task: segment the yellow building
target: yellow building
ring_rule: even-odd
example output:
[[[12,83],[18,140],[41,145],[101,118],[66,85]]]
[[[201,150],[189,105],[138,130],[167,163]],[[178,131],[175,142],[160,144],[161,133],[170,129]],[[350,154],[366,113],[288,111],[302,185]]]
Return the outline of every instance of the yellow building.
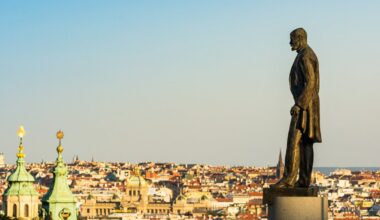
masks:
[[[146,213],[147,211],[148,197],[148,190],[149,186],[146,180],[140,175],[140,171],[136,168],[133,173],[127,180],[126,189],[125,193],[122,198],[121,202],[122,210],[127,212],[130,213],[136,213],[134,212],[142,213]]]
[[[90,194],[84,201],[81,207],[81,216],[87,218],[111,216],[117,217],[124,216],[132,217],[133,216],[152,218],[159,216],[176,215],[183,215],[201,210],[210,210],[211,208],[212,195],[208,192],[204,192],[192,191],[185,194],[181,193],[177,198],[173,199],[169,202],[158,202],[153,200],[149,193],[150,184],[145,178],[140,175],[140,171],[136,168],[126,180],[125,191],[120,197],[115,194],[108,201],[97,200],[96,197]]]

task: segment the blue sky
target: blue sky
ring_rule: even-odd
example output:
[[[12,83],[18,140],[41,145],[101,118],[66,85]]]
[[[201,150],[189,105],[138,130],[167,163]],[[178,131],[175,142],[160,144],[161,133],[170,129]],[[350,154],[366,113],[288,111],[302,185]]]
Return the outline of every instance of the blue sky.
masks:
[[[323,143],[315,145],[315,166],[378,166],[380,110],[380,73],[378,65],[380,32],[378,28],[380,3],[373,1],[324,1],[314,2],[288,1],[281,4],[273,1],[162,1],[11,1],[0,3],[0,101],[0,151],[5,153],[8,162],[14,162],[18,141],[16,133],[19,124],[26,128],[25,145],[28,161],[55,160],[55,132],[61,128],[66,134],[63,142],[66,160],[70,160],[75,153],[88,161],[92,156],[99,161],[170,161],[175,162],[263,166],[275,163],[280,147],[284,152],[290,119],[289,110],[293,103],[288,84],[289,71],[296,54],[289,48],[289,32],[298,27],[304,27],[309,35],[309,43],[319,57],[321,85],[321,119]]]

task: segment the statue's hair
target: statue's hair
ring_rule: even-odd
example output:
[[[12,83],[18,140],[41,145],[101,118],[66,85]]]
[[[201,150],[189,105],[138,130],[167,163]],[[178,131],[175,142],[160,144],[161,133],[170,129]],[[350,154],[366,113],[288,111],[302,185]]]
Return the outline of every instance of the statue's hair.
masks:
[[[306,31],[302,28],[298,28],[294,30],[289,34],[292,36],[296,37],[305,41],[306,43],[307,41],[307,35]]]

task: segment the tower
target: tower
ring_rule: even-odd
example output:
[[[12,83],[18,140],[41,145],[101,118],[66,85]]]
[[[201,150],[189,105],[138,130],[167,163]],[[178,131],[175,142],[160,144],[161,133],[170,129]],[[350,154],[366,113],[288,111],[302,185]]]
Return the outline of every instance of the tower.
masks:
[[[8,182],[9,184],[3,196],[3,200],[5,215],[9,217],[17,218],[21,218],[32,219],[38,217],[38,207],[39,201],[38,197],[39,195],[35,188],[33,184],[35,180],[33,176],[29,173],[27,171],[25,167],[25,161],[24,159],[25,155],[23,151],[24,147],[22,143],[23,137],[25,135],[25,131],[22,125],[18,131],[18,135],[20,138],[20,142],[17,155],[16,169],[8,178]]]
[[[67,177],[68,171],[65,165],[62,157],[62,153],[64,149],[61,145],[61,140],[64,136],[64,133],[62,131],[58,131],[56,135],[59,142],[57,149],[58,156],[56,160],[56,165],[53,171],[54,176],[54,180],[53,185],[45,195],[42,199],[42,206],[45,219],[50,219],[57,220],[55,219],[72,220],[77,220],[77,215],[76,200],[71,191],[67,183]]]
[[[282,178],[284,171],[284,164],[282,158],[282,153],[280,148],[280,150],[278,162],[276,168],[276,178],[278,179]]]
[[[0,154],[0,167],[4,167],[5,165],[5,157],[3,153],[1,151]]]

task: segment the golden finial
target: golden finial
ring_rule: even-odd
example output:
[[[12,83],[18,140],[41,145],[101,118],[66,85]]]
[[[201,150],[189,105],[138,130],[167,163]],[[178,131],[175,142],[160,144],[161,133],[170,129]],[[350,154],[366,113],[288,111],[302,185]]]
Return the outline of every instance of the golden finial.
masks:
[[[59,140],[63,139],[64,135],[63,131],[59,130],[56,134],[57,139],[59,139]]]
[[[23,126],[20,126],[18,132],[17,130],[17,134],[20,138],[24,138],[23,137],[25,134],[25,130]]]
[[[59,130],[56,134],[56,136],[59,141],[59,146],[57,147],[57,151],[59,154],[63,152],[64,149],[63,148],[61,145],[61,139],[63,139],[64,135],[63,131]]]
[[[23,126],[20,126],[17,132],[17,134],[20,138],[19,151],[17,154],[17,157],[20,158],[24,158],[25,156],[25,154],[23,152],[24,147],[22,145],[22,139],[25,134],[25,130]]]

